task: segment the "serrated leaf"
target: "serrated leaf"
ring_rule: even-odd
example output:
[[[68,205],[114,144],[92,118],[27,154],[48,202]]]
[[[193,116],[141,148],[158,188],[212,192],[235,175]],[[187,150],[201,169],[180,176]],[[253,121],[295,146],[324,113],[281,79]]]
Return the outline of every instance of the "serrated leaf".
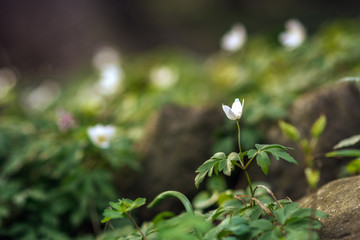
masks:
[[[258,151],[254,149],[250,149],[247,153],[248,158],[250,158],[250,159],[255,156],[258,152]]]
[[[283,146],[279,144],[255,144],[256,149],[261,150],[265,150],[271,148],[280,148],[286,150],[291,149],[291,148]]]
[[[231,152],[228,156],[228,159],[231,161],[235,161],[235,162],[240,160],[239,154],[235,152]]]
[[[124,218],[125,216],[125,215],[123,212],[119,212],[115,210],[111,209],[105,209],[103,215],[104,217],[101,222],[103,223],[112,219],[120,218]]]
[[[323,132],[326,126],[326,122],[327,122],[325,115],[322,115],[316,120],[311,129],[311,133],[313,137],[318,138]]]
[[[279,121],[279,125],[281,130],[283,134],[291,140],[295,142],[299,141],[300,139],[300,135],[298,131],[295,126],[292,125],[283,121]]]
[[[217,174],[222,171],[224,174],[230,176],[233,166],[231,159],[233,159],[234,155],[233,153],[230,159],[230,154],[228,159],[225,154],[225,153],[220,152],[222,153],[217,153],[198,168],[195,172],[199,174],[195,177],[195,184],[196,188],[198,188],[200,184],[204,179],[207,174],[210,178],[213,172],[215,172],[215,174]]]
[[[138,208],[142,206],[146,203],[146,199],[144,198],[137,198],[136,200],[132,202],[132,203],[127,210],[128,211],[130,211],[134,209]]]
[[[355,135],[353,136],[342,140],[334,146],[334,149],[336,149],[352,146],[360,142],[360,133],[359,135]]]
[[[256,157],[256,159],[258,166],[260,166],[263,172],[267,175],[269,168],[270,164],[270,160],[266,152],[265,151],[261,151]]]
[[[298,165],[298,162],[288,153],[282,148],[269,148],[265,150],[266,152],[271,154],[276,160],[279,160],[280,158],[291,163]]]
[[[214,164],[215,163],[219,160],[216,159],[212,159],[212,158],[208,160],[198,168],[195,172],[199,174],[195,177],[195,184],[196,188],[198,188],[200,183],[202,182],[207,174],[210,176],[212,175]]]

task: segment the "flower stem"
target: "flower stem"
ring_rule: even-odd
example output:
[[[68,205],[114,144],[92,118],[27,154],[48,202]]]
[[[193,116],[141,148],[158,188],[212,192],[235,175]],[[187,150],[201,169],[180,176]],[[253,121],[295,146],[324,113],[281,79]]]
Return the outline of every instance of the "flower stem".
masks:
[[[240,132],[241,132],[240,130],[240,126],[238,121],[236,121],[238,130],[238,141],[239,153],[240,163],[242,167],[243,170],[244,168],[244,163],[243,159],[241,155],[242,154],[241,147],[241,139],[240,135],[241,137]]]
[[[252,184],[248,173],[245,169],[244,171],[246,176],[249,186],[252,198],[253,196],[254,198],[254,191],[252,187]]]
[[[242,152],[241,149],[240,134],[240,126],[238,121],[236,121],[238,129],[238,144],[239,150],[239,154],[240,156]]]
[[[127,211],[126,214],[136,228],[142,236],[143,239],[146,240],[147,240],[147,238],[143,233],[139,227],[131,216]]]
[[[246,166],[244,166],[244,161],[242,155],[241,147],[241,143],[240,132],[241,134],[239,122],[240,121],[236,121],[238,130],[238,139],[239,155],[241,166],[242,166],[241,169],[243,169],[245,173],[249,186],[251,193],[252,199],[254,196],[254,192],[250,178],[248,173],[246,169],[249,165],[253,158],[248,162]]]

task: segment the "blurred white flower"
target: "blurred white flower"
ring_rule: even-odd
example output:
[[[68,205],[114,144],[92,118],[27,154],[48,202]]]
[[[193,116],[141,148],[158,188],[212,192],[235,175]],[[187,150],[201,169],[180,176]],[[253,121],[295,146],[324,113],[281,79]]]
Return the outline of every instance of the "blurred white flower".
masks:
[[[110,140],[114,137],[116,132],[116,128],[114,126],[110,125],[105,126],[100,124],[98,124],[96,125],[88,128],[87,131],[89,137],[93,144],[99,147],[104,149],[109,148],[110,144]]]
[[[113,64],[120,64],[120,60],[121,61],[119,52],[113,48],[108,46],[103,46],[105,47],[102,47],[94,54],[93,59],[93,63],[96,68],[100,70],[104,68],[104,66],[110,65]]]
[[[239,23],[237,23],[222,37],[221,42],[221,48],[226,51],[231,52],[235,52],[241,49],[245,43],[247,38],[247,33],[245,28],[243,24]]]
[[[61,89],[58,83],[57,82],[48,80],[48,81],[43,82],[41,85],[34,89],[26,91],[22,98],[23,106],[25,110],[36,111],[42,111],[49,107],[60,95],[61,91]]]
[[[151,83],[155,85],[156,87],[164,89],[172,86],[178,81],[179,75],[178,71],[174,68],[169,66],[163,65],[162,66],[158,66],[151,69],[150,74],[150,79]]]
[[[3,68],[1,69],[0,70],[0,99],[5,98],[8,93],[15,85],[17,80],[16,75],[13,70],[12,70],[8,68]]]
[[[242,105],[237,97],[231,107],[231,108],[228,106],[223,104],[222,106],[223,110],[228,118],[231,120],[237,120],[241,118],[244,105],[244,100],[243,98]]]
[[[97,84],[97,89],[100,94],[103,95],[107,96],[108,95],[112,95],[118,91],[121,85],[124,76],[121,67],[118,66],[113,64],[107,64],[109,65],[104,65],[100,71],[101,76]]]
[[[279,40],[282,44],[284,46],[289,50],[292,50],[300,46],[304,41],[306,37],[306,30],[302,23],[298,20],[294,19],[290,19],[285,23],[285,27],[286,31],[279,34]]]

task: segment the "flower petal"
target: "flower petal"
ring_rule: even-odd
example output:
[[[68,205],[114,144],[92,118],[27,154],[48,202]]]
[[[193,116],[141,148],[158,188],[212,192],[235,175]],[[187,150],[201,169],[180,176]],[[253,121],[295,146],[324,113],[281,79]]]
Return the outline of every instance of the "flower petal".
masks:
[[[223,110],[227,117],[231,120],[235,120],[237,119],[236,115],[235,115],[230,107],[226,105],[222,105]]]
[[[242,109],[243,107],[240,102],[238,98],[237,97],[232,105],[232,108],[231,109],[233,113],[234,113],[237,118],[240,118],[242,113]]]

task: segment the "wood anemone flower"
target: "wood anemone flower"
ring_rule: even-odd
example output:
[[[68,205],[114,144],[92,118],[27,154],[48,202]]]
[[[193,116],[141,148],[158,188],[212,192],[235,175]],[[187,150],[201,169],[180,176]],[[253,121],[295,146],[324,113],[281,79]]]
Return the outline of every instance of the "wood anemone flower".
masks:
[[[116,130],[114,126],[110,125],[105,126],[99,124],[93,127],[89,127],[87,130],[88,135],[93,144],[99,147],[104,149],[109,148],[110,144],[110,141],[114,136],[116,132]]]
[[[292,50],[298,47],[305,41],[306,35],[306,30],[302,23],[298,20],[294,19],[290,19],[285,23],[286,31],[281,33],[279,36],[279,40],[283,46],[285,46],[287,50]]]
[[[237,23],[222,37],[221,42],[221,48],[226,51],[232,53],[233,53],[241,49],[244,45],[246,41],[247,37],[247,33],[244,25],[240,23]]]
[[[236,98],[231,108],[228,106],[223,104],[222,106],[223,110],[228,118],[231,120],[237,120],[241,118],[242,114],[242,112],[244,104],[244,98],[241,104],[238,98]]]

